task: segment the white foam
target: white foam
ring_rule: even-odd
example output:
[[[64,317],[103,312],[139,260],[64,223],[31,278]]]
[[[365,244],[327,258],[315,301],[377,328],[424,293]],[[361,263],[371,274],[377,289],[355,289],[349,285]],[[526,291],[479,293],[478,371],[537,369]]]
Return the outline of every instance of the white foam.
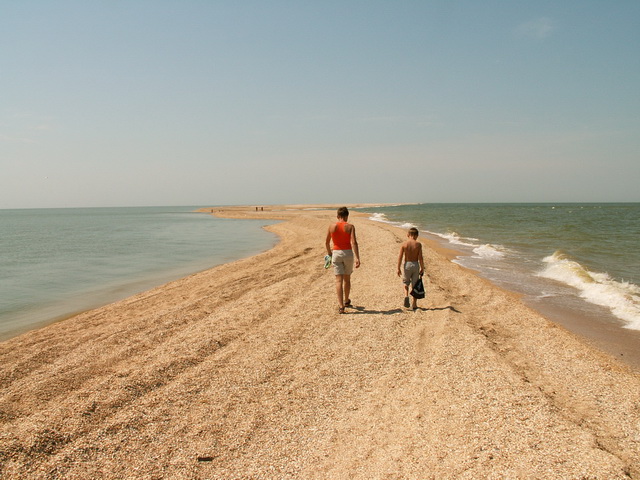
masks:
[[[505,255],[505,249],[500,245],[485,244],[474,248],[473,250],[476,258],[491,259],[502,259]]]
[[[404,223],[399,226],[404,229],[416,228],[418,227],[414,224],[410,223]]]
[[[552,298],[557,297],[557,294],[544,292],[536,296],[536,298],[541,299]]]
[[[472,240],[470,239],[464,239],[456,232],[448,232],[445,234],[436,234],[452,243],[451,244],[471,247],[475,247],[477,245],[464,240]]]
[[[375,221],[386,223],[390,223],[384,213],[373,213],[369,218],[370,220]]]
[[[580,264],[560,252],[556,252],[552,255],[543,259],[547,266],[537,275],[545,278],[549,278],[571,286],[579,290],[580,296],[588,302],[609,308],[614,315],[627,323],[627,327],[640,330],[640,287],[632,283],[614,280],[606,273],[591,272]]]
[[[393,222],[387,219],[384,213],[373,213],[369,218],[370,220],[393,225],[404,229],[408,229],[413,227],[417,228],[417,225],[407,222],[403,223],[397,222]]]

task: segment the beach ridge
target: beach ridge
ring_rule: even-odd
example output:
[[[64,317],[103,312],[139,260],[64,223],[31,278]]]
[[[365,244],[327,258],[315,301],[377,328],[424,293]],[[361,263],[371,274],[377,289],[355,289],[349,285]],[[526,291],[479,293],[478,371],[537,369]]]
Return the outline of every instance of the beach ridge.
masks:
[[[72,318],[0,343],[0,477],[5,478],[466,478],[640,478],[640,377],[637,372],[526,307],[517,297],[451,262],[435,245],[425,242],[427,296],[416,313],[402,308],[402,288],[394,269],[404,231],[353,212],[363,265],[353,275],[353,303],[347,315],[337,315],[332,272],[323,268],[325,228],[335,217],[334,206],[216,207],[201,210],[221,217],[282,219],[266,228],[280,236],[280,242],[269,251],[207,270]]]

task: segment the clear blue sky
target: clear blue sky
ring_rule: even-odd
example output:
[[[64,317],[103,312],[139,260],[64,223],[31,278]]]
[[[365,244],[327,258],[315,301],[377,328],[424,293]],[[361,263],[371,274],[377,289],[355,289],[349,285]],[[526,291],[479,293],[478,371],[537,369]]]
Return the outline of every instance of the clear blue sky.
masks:
[[[384,202],[640,201],[640,5],[639,1],[535,1],[281,0],[70,1],[0,0],[0,208],[42,207]]]

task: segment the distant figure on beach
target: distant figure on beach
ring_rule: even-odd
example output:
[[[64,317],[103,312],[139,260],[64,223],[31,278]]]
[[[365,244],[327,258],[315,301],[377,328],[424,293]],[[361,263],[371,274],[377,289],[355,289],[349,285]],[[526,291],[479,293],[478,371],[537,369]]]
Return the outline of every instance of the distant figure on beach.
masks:
[[[413,286],[424,273],[424,263],[422,251],[422,244],[417,241],[419,231],[414,227],[409,229],[407,236],[409,238],[401,245],[399,257],[398,256],[397,272],[398,276],[402,276],[405,296],[404,301],[404,307],[410,308],[409,293],[409,285]],[[412,309],[417,310],[417,299],[413,296]],[[401,268],[404,259],[404,275],[402,275]]]
[[[345,313],[345,307],[351,306],[350,294],[351,286],[351,282],[350,278],[354,268],[354,262],[357,269],[360,265],[359,250],[354,226],[348,222],[349,210],[345,207],[340,207],[337,211],[337,222],[329,226],[326,238],[326,246],[327,254],[331,256],[331,260],[336,278],[336,291],[338,299],[339,309],[339,313]],[[330,247],[333,242],[333,249]]]

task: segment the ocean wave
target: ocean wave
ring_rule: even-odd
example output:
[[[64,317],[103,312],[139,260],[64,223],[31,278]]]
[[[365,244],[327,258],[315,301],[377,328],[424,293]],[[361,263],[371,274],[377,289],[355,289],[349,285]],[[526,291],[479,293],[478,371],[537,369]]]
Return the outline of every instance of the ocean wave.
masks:
[[[487,250],[493,248],[496,252],[502,247],[498,246],[499,247],[488,245],[478,245],[479,240],[475,238],[470,238],[462,237],[456,232],[449,232],[445,233],[423,230],[427,234],[442,238],[451,244],[473,248],[480,248],[479,255],[489,256]],[[416,224],[408,222],[395,222],[388,219],[384,213],[373,213],[369,218],[369,220],[385,223],[407,230],[413,227],[420,229]],[[498,252],[491,255],[495,258],[499,256]]]
[[[375,221],[386,223],[390,223],[385,214],[381,213],[373,213],[369,218],[370,220]]]
[[[408,229],[413,227],[418,228],[415,224],[407,222],[402,223],[400,222],[393,222],[389,220],[383,213],[373,213],[369,218],[370,220],[390,224],[404,229]]]
[[[632,283],[624,281],[617,281],[610,277],[607,273],[591,272],[582,265],[561,252],[557,251],[554,254],[543,259],[546,266],[537,276],[552,279],[573,287],[579,291],[582,298],[591,303],[606,307],[617,317],[625,322],[628,328],[640,329],[640,287]]]
[[[491,259],[500,259],[504,257],[506,253],[505,248],[500,245],[487,244],[483,244],[473,249],[476,258]]]
[[[434,234],[446,239],[450,243],[454,245],[460,245],[470,247],[477,247],[477,244],[471,242],[476,239],[467,239],[462,237],[456,232],[448,232],[444,234],[438,233]]]

